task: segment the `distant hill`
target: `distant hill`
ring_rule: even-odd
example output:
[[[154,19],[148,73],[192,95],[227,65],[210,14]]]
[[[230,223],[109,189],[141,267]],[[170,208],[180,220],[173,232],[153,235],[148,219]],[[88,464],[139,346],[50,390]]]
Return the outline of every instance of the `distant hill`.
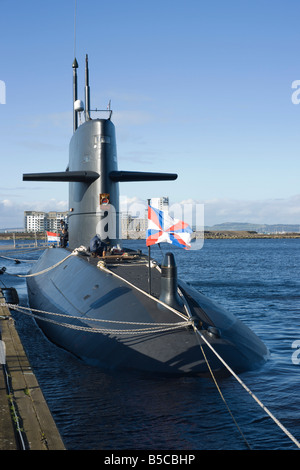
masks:
[[[212,231],[255,231],[258,233],[281,233],[286,232],[290,233],[291,232],[295,233],[300,232],[300,224],[272,224],[274,225],[262,224],[241,223],[233,222],[224,223],[215,225],[209,227],[205,227],[205,230]]]

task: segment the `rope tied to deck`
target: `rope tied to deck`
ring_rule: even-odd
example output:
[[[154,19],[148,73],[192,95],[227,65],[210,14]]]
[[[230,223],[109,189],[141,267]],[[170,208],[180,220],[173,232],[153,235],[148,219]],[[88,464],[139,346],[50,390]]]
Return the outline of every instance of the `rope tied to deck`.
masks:
[[[161,333],[185,328],[192,325],[191,321],[178,322],[174,323],[151,323],[101,319],[73,316],[66,314],[45,311],[26,307],[14,304],[4,303],[0,303],[0,307],[4,306],[37,319],[49,322],[56,325],[72,329],[94,333],[110,334],[117,335],[159,333]],[[145,328],[122,329],[104,328],[97,328],[90,326],[75,325],[70,323],[61,322],[41,315],[67,318],[72,321],[75,320],[90,322],[108,323],[112,324],[127,325],[144,326]]]
[[[71,253],[61,260],[53,265],[38,272],[29,274],[16,274],[7,272],[5,267],[4,269],[4,267],[0,270],[0,274],[6,273],[7,274],[11,276],[22,278],[26,278],[38,276],[46,273],[57,267],[67,260],[68,259],[73,256],[77,256],[82,250],[81,246],[78,248],[74,249]]]

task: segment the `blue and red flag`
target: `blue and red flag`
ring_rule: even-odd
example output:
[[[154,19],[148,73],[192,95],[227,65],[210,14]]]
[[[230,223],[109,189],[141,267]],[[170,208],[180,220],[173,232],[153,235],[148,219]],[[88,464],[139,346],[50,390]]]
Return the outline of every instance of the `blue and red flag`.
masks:
[[[192,246],[190,245],[192,230],[188,224],[180,220],[171,218],[167,213],[148,205],[148,228],[146,236],[146,245],[150,246],[157,243],[167,242],[186,249]]]
[[[60,235],[57,233],[52,232],[48,231],[47,232],[47,239],[48,243],[55,243],[59,244],[60,242]]]

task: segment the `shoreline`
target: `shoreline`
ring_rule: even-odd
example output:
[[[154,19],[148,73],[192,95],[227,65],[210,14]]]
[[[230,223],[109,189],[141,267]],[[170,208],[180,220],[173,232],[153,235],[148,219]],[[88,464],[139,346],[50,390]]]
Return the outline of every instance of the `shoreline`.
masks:
[[[270,233],[268,234],[249,231],[204,231],[204,239],[273,239],[300,238],[300,233],[295,232],[277,233]]]
[[[193,235],[194,237],[198,238],[211,239],[288,239],[293,239],[300,238],[300,232],[272,233],[260,233],[252,231],[206,231],[205,229],[204,233],[196,231]],[[45,233],[43,232],[32,233],[24,232],[13,232],[9,233],[0,233],[0,241],[27,240],[31,241],[40,240],[45,240]],[[133,239],[146,239],[146,232],[128,232],[127,237],[123,237],[122,240]]]

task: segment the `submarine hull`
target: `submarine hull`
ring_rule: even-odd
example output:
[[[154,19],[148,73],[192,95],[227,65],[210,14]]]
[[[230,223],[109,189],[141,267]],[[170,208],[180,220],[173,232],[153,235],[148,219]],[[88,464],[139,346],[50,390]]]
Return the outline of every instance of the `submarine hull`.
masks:
[[[93,263],[91,257],[77,256],[69,256],[71,251],[61,248],[53,249],[49,248],[43,254],[36,264],[27,281],[29,299],[31,308],[37,310],[37,323],[51,341],[72,353],[87,363],[106,369],[135,370],[159,374],[188,374],[207,375],[209,371],[207,361],[214,372],[225,372],[224,366],[187,321],[184,325],[185,311],[181,309],[182,317],[160,304],[153,296],[149,297],[143,288],[138,289],[132,285],[130,276],[139,277],[138,271],[143,269],[143,279],[147,270],[146,264],[136,265],[131,271],[135,274],[130,274],[130,265],[119,266],[103,271]],[[201,327],[201,333],[224,360],[236,373],[255,368],[264,363],[268,355],[267,348],[251,330],[239,320],[198,292],[179,280],[179,285],[189,306],[191,315]],[[152,269],[153,285],[159,299],[160,273]],[[44,271],[55,265],[54,269]],[[205,360],[200,345],[205,353]]]

